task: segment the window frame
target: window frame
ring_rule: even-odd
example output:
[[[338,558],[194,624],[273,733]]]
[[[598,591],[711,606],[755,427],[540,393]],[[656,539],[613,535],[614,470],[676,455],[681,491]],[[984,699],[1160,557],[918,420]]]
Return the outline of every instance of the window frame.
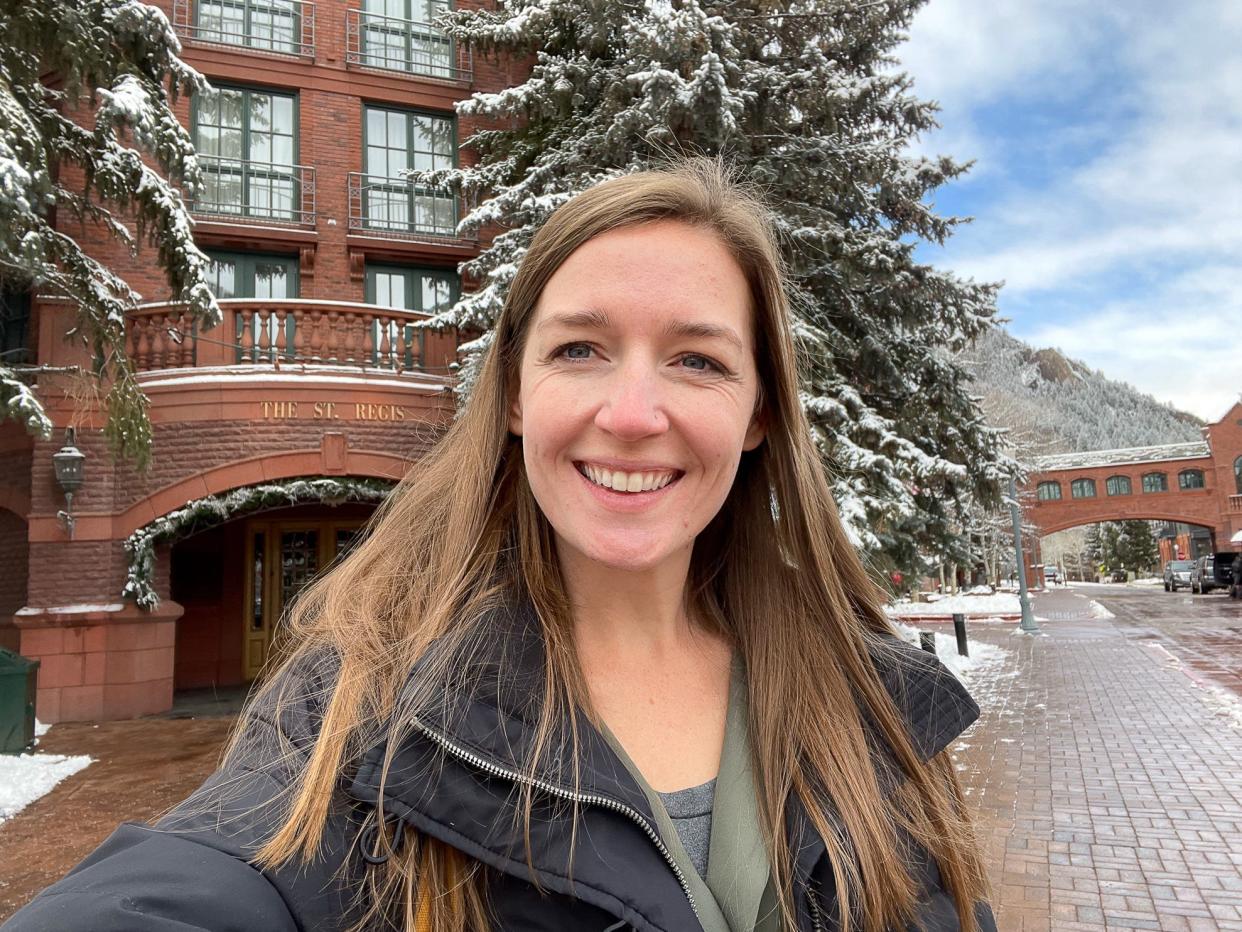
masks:
[[[277,39],[259,39],[254,32],[254,14],[257,8],[273,16],[273,22],[277,12],[285,12],[278,9],[281,0],[193,0],[193,36],[202,41],[223,45],[291,55],[301,55],[304,45],[302,41],[303,21],[302,4],[296,0],[286,0],[290,7],[288,14],[292,27],[288,43],[277,46]],[[202,17],[203,8],[212,5],[220,7],[239,7],[243,9],[241,42],[234,42],[224,37],[232,34],[219,30],[205,32]]]
[[[380,305],[377,301],[377,277],[378,273],[399,274],[407,281],[406,293],[411,296],[417,296],[421,304],[421,289],[413,286],[421,283],[422,275],[449,281],[451,292],[451,299],[454,303],[460,296],[460,277],[453,270],[427,266],[378,262],[366,264],[364,270],[364,299],[367,304],[429,315],[434,312],[418,307],[395,308],[391,305]],[[406,356],[404,361],[406,369],[422,369],[425,356],[426,329],[406,325]],[[415,362],[410,330],[417,334],[417,367]],[[378,361],[378,347],[382,344],[378,332],[374,337],[374,343],[377,348],[374,352],[373,364]],[[380,321],[375,321],[375,327],[381,326]]]
[[[1141,480],[1141,485],[1143,494],[1157,494],[1169,491],[1168,478],[1167,473],[1162,471],[1152,471],[1143,474]],[[1149,488],[1149,479],[1154,479],[1158,477],[1159,479],[1160,488]]]
[[[1178,487],[1179,491],[1186,491],[1201,490],[1206,488],[1206,478],[1204,470],[1196,468],[1188,468],[1178,471]],[[1194,485],[1188,484],[1187,477],[1197,477],[1198,484]]]
[[[371,102],[363,100],[362,105],[362,199],[361,204],[362,228],[369,232],[384,232],[429,235],[450,238],[455,235],[460,216],[459,197],[446,191],[445,196],[451,201],[452,229],[434,227],[421,228],[415,224],[416,187],[405,179],[379,175],[370,171],[369,158],[370,147],[369,114],[373,111],[399,114],[405,117],[405,150],[407,164],[413,166],[415,151],[415,116],[449,123],[451,140],[448,153],[452,168],[459,168],[459,124],[455,113],[447,113],[421,108]],[[405,191],[407,218],[404,224],[389,220],[380,221],[373,218],[369,196],[373,188],[384,190],[390,195]],[[373,184],[373,179],[382,183]]]
[[[1071,498],[1075,499],[1096,498],[1098,490],[1095,479],[1091,478],[1083,477],[1071,481]],[[1081,494],[1079,490],[1089,488],[1090,494]]]
[[[1126,496],[1132,494],[1132,483],[1131,478],[1127,475],[1117,474],[1106,478],[1106,496],[1110,497],[1119,496]],[[1114,485],[1120,486],[1124,482],[1124,491],[1114,491]]]
[[[243,156],[239,159],[202,153],[199,135],[202,95],[197,93],[191,96],[189,133],[196,150],[203,158],[224,163],[235,163],[241,179],[241,201],[236,212],[220,208],[218,203],[209,208],[200,206],[200,210],[218,216],[242,218],[283,223],[296,222],[302,213],[302,180],[298,172],[300,153],[300,94],[298,90],[215,81],[212,86],[214,93],[230,91],[243,94],[242,148]],[[289,135],[292,141],[291,162],[286,165],[275,162],[257,162],[251,158],[251,115],[250,98],[254,94],[288,98],[291,102],[292,124]],[[274,180],[288,180],[291,185],[291,206],[287,216],[281,216],[273,207],[256,213],[250,203],[250,179],[253,175],[250,166],[267,165],[268,171],[256,173]],[[276,168],[289,168],[287,173],[276,172]]]
[[[232,300],[267,301],[297,300],[300,293],[299,257],[286,254],[250,253],[208,249],[203,251],[213,262],[222,260],[235,262],[238,270],[236,274],[237,280],[247,286],[241,289],[249,294],[236,293]],[[254,294],[254,267],[260,262],[270,262],[277,261],[285,265],[288,271],[292,294],[282,298],[257,298]],[[236,364],[262,362],[259,337],[260,320],[257,314],[253,319],[255,332],[253,336],[250,358],[246,358],[242,340],[244,319],[240,314],[235,316],[235,323],[232,338],[235,344],[235,360]],[[285,317],[285,344],[288,354],[292,353],[296,329],[296,318],[291,313]],[[279,321],[273,316],[268,319],[269,335],[274,348],[276,331]]]
[[[0,290],[0,365],[24,364],[33,363],[33,350],[31,344],[32,299],[29,290],[4,288]]]
[[[404,16],[396,17],[367,8],[367,0],[362,0],[359,12],[358,43],[360,63],[365,67],[444,80],[453,80],[456,69],[456,41],[443,31],[421,32],[411,27],[415,22],[429,27],[431,23],[414,19],[414,0],[401,0]],[[438,40],[447,47],[447,65],[442,67],[430,66],[422,69],[414,67],[414,40],[416,36],[425,42]],[[391,64],[394,60],[387,55],[388,44],[378,46],[385,54],[378,56],[368,50],[368,34],[381,33],[400,38],[404,56],[398,67]],[[436,5],[443,7],[435,16],[454,11],[455,7],[453,0],[444,0]],[[404,24],[399,28],[384,25],[385,21],[397,20]],[[368,16],[378,17],[381,22],[367,23]]]
[[[1058,501],[1062,500],[1062,490],[1060,481],[1047,480],[1037,483],[1036,492],[1037,501]],[[1056,494],[1051,494],[1054,490]]]

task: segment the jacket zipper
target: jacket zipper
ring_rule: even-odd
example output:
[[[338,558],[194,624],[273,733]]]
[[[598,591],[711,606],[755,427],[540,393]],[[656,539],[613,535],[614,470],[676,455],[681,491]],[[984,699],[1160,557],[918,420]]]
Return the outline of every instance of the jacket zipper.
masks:
[[[807,898],[811,914],[813,932],[823,932],[824,928],[817,898],[813,890],[808,887],[807,892]]]
[[[579,793],[499,766],[486,760],[455,743],[446,736],[415,720],[413,724],[437,745],[455,757],[489,774],[518,783],[525,784],[559,798],[612,810],[625,816],[639,826],[651,840],[673,872],[696,918],[701,920],[693,895],[683,872],[655,829],[641,812],[624,803],[602,795]]]

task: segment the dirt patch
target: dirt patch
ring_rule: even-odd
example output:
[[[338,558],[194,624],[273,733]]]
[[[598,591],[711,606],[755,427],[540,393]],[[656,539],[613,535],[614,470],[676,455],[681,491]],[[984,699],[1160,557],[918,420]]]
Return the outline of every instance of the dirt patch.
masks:
[[[54,726],[40,741],[39,750],[54,754],[90,755],[95,763],[61,782],[52,791],[0,825],[0,923],[8,918],[42,889],[59,879],[103,841],[122,821],[153,819],[190,794],[215,769],[233,718],[218,717],[198,719],[152,719],[99,723],[73,723]]]

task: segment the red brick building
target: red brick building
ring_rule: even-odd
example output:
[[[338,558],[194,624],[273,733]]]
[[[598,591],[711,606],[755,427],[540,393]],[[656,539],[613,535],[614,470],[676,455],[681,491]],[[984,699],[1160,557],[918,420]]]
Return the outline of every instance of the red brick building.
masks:
[[[1161,539],[1161,560],[1196,557],[1202,553],[1228,550],[1241,546],[1242,524],[1242,401],[1234,405],[1220,420],[1203,427],[1204,440],[1197,442],[1057,455],[1042,458],[1025,486],[1025,519],[1038,525],[1039,537],[1084,524],[1135,519],[1166,521],[1172,532]]]
[[[438,0],[159,0],[184,43],[184,59],[210,79],[216,93],[178,102],[177,114],[194,137],[207,182],[192,204],[196,241],[210,256],[225,321],[211,332],[195,332],[168,301],[168,287],[148,255],[135,261],[103,235],[74,231],[87,250],[124,276],[147,300],[129,319],[130,349],[150,400],[154,437],[152,466],[145,474],[109,460],[95,415],[81,415],[71,382],[40,382],[57,430],[49,442],[33,439],[11,421],[0,425],[0,643],[41,661],[37,715],[46,722],[128,717],[170,709],[175,689],[245,684],[262,666],[282,609],[308,579],[343,550],[374,507],[375,493],[350,502],[339,486],[277,509],[240,510],[218,522],[183,521],[155,547],[149,580],[160,601],[148,609],[121,595],[135,564],[124,542],[185,515],[188,502],[223,508],[245,490],[321,476],[360,486],[396,480],[435,438],[451,411],[449,367],[456,355],[456,337],[419,331],[410,325],[458,296],[457,264],[480,247],[454,234],[464,206],[444,192],[413,187],[400,177],[401,170],[470,164],[461,144],[477,128],[454,115],[454,101],[515,83],[509,67],[474,59],[426,22],[445,6]],[[38,295],[7,295],[0,309],[0,352],[52,366],[90,366],[85,352],[63,339],[74,309]],[[82,486],[72,498],[72,527],[60,514],[67,503],[52,460],[74,425],[73,444],[85,455]]]

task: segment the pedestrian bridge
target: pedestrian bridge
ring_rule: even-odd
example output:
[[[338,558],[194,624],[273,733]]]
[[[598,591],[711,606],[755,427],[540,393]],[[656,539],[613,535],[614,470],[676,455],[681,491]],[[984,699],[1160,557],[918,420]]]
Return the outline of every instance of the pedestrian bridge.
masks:
[[[1180,443],[1052,455],[1037,459],[1020,495],[1025,521],[1036,526],[1037,538],[1081,525],[1124,520],[1152,520],[1176,522],[1208,528],[1214,535],[1213,550],[1229,549],[1231,538],[1242,531],[1242,402],[1238,403],[1219,421],[1204,427],[1204,440]]]

